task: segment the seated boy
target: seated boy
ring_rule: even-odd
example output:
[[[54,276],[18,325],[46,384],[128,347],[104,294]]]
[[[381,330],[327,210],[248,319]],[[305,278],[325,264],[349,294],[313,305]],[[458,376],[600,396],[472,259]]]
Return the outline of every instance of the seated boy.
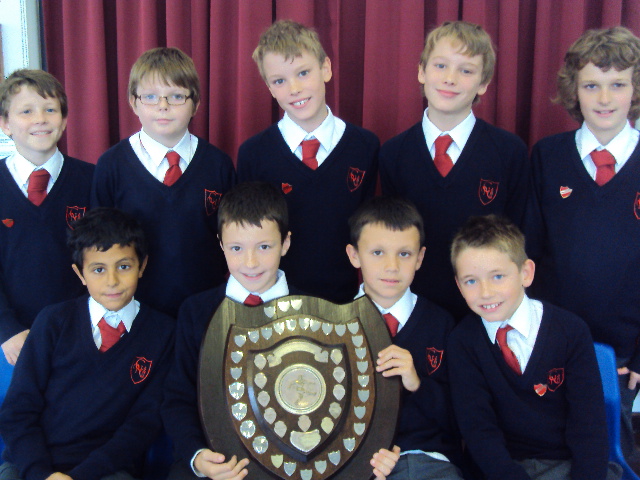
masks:
[[[3,455],[5,462],[0,468],[0,480],[49,480],[130,480],[133,468],[162,427],[159,409],[163,384],[172,356],[174,320],[134,300],[138,279],[142,276],[147,260],[144,234],[138,222],[125,213],[110,208],[100,208],[89,212],[74,224],[67,243],[72,250],[73,270],[88,289],[89,295],[45,308],[36,319],[15,368],[15,373],[0,412],[0,434],[6,445]]]
[[[639,279],[640,263],[640,133],[630,125],[640,114],[640,39],[624,27],[586,31],[569,49],[558,75],[558,99],[576,121],[581,122],[580,128],[545,138],[533,146],[532,157],[534,198],[538,215],[530,215],[527,236],[534,248],[530,252],[539,262],[540,276],[534,285],[541,296],[579,315],[589,326],[595,341],[613,345],[620,370],[620,387],[622,408],[621,443],[623,454],[635,471],[640,471],[640,451],[635,447],[631,413],[640,382],[640,297],[635,289]],[[541,236],[541,243],[533,239]]]
[[[449,344],[449,367],[454,409],[462,435],[472,457],[489,480],[563,480],[599,480],[619,478],[619,466],[612,464],[608,472],[608,439],[602,388],[592,340],[586,324],[573,314],[547,303],[528,298],[524,291],[533,281],[535,265],[525,254],[523,235],[517,227],[505,219],[490,215],[485,217],[472,217],[455,236],[451,249],[451,259],[459,289],[473,313],[466,317],[451,334]]]
[[[114,146],[102,155],[97,164],[92,196],[92,205],[116,207],[133,214],[141,221],[149,239],[150,260],[145,276],[140,283],[139,298],[175,318],[182,302],[186,297],[213,287],[225,280],[226,269],[223,257],[217,246],[217,209],[221,196],[235,184],[235,172],[229,157],[216,147],[190,133],[188,127],[199,106],[200,96],[200,83],[194,63],[185,53],[176,48],[161,47],[144,52],[132,67],[128,86],[129,102],[143,129]]]
[[[495,56],[489,35],[479,26],[466,22],[446,22],[428,34],[421,57],[418,74],[428,105],[421,121],[383,145],[380,156],[380,175],[383,194],[404,196],[415,203],[427,226],[424,267],[417,272],[412,287],[414,291],[446,309],[458,320],[469,312],[455,285],[448,256],[450,243],[455,233],[469,216],[494,213],[506,215],[519,225],[522,221],[529,185],[528,152],[521,139],[474,116],[472,107],[487,90],[494,72]]]
[[[377,179],[377,160],[379,141],[373,133],[335,117],[325,102],[325,85],[332,77],[331,64],[315,31],[290,20],[276,21],[262,36],[252,56],[270,92],[284,112],[283,118],[276,124],[244,142],[239,149],[237,168],[239,181],[260,180],[270,182],[283,192],[289,208],[290,226],[294,240],[288,255],[283,260],[283,268],[292,282],[309,294],[340,303],[351,301],[357,290],[357,274],[344,254],[344,247],[349,241],[348,218],[363,201],[373,196]]]
[[[449,355],[446,344],[449,333],[453,327],[453,319],[446,311],[427,300],[411,292],[410,287],[415,273],[420,267],[425,253],[422,217],[411,203],[401,198],[376,197],[360,207],[350,219],[351,243],[347,247],[347,253],[353,266],[361,269],[363,280],[359,295],[366,294],[383,314],[394,343],[379,353],[377,371],[386,377],[401,375],[403,387],[396,441],[401,450],[399,462],[388,478],[396,480],[461,479],[461,472],[452,462],[460,462],[460,441],[456,433],[448,382],[447,366]]]
[[[220,204],[218,219],[219,244],[224,253],[230,273],[228,282],[216,288],[195,295],[186,300],[180,310],[177,327],[176,344],[176,358],[166,383],[165,396],[162,411],[165,428],[174,443],[177,460],[169,475],[169,480],[202,478],[239,480],[247,475],[248,459],[239,460],[234,456],[230,459],[208,449],[199,414],[197,381],[200,347],[208,325],[217,308],[225,296],[239,302],[254,306],[290,294],[302,294],[297,289],[289,286],[284,272],[279,269],[280,258],[288,252],[291,240],[288,224],[287,204],[282,195],[276,187],[264,182],[248,182],[239,184],[224,196]]]
[[[16,152],[0,161],[0,299],[0,341],[5,357],[10,364],[15,364],[34,319],[45,306],[74,298],[83,293],[82,287],[69,267],[71,260],[66,244],[66,236],[73,220],[83,215],[89,203],[94,166],[62,154],[56,146],[65,129],[67,114],[67,98],[62,85],[52,76],[44,71],[22,69],[14,72],[0,84],[0,128],[15,142]]]

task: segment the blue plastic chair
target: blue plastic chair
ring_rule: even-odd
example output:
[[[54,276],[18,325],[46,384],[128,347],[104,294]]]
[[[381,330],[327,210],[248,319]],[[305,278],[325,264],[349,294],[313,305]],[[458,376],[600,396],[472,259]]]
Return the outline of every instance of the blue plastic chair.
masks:
[[[143,475],[143,480],[165,480],[173,463],[173,442],[164,431],[152,445],[147,452],[145,460]]]
[[[13,366],[7,363],[6,358],[0,358],[0,405],[2,404],[6,395],[11,379],[13,371]],[[4,449],[4,443],[0,437],[0,455]]]
[[[620,407],[620,398],[618,378],[615,355],[613,348],[609,345],[598,343],[594,343],[595,350],[602,380],[606,410],[609,441],[609,460],[621,465],[623,469],[623,473],[622,480],[640,480],[640,479],[631,469],[626,462],[623,456],[620,443],[620,420],[621,416]]]

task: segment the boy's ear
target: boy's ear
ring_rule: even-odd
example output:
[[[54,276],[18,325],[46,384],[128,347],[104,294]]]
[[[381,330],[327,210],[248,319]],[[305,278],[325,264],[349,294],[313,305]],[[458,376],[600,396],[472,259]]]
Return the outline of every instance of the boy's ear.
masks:
[[[476,95],[479,96],[481,96],[485,94],[487,90],[490,83],[490,81],[485,84],[481,84],[478,91]]]
[[[198,104],[194,104],[193,113],[192,112],[192,116],[193,118],[196,114],[200,104],[200,102],[196,103]]]
[[[224,248],[221,236],[220,234],[217,234],[217,238],[221,249],[224,251]]]
[[[332,77],[332,73],[331,62],[329,58],[327,56],[321,66],[322,73],[323,75],[323,79],[325,83],[330,81]]]
[[[286,236],[282,244],[281,256],[285,256],[288,251],[290,247],[291,243],[291,232],[289,231]]]
[[[75,263],[71,265],[73,270],[81,281],[83,285],[85,285],[86,287],[87,284],[81,272],[76,264]]]
[[[527,259],[522,266],[521,271],[523,287],[528,288],[532,283],[534,278],[535,270],[535,263],[531,259]]]
[[[129,104],[133,111],[137,116],[137,108],[136,103],[137,97],[130,95],[129,98]]]
[[[419,250],[418,257],[418,261],[417,261],[415,270],[418,271],[421,266],[422,263],[425,255],[426,249],[426,247],[424,246]]]
[[[3,117],[5,116],[0,115],[0,128],[6,136],[11,137],[11,133],[8,122],[8,118]]]
[[[148,260],[148,256],[145,256],[145,257],[141,264],[139,269],[139,273],[138,278],[142,278],[144,271],[147,265]]]
[[[352,244],[348,244],[346,247],[346,252],[352,265],[356,268],[361,268],[361,264],[359,258],[358,252],[356,246],[355,248]]]
[[[424,85],[426,80],[426,75],[425,68],[426,70],[426,65],[423,65],[419,64],[418,67],[418,77],[419,83]]]

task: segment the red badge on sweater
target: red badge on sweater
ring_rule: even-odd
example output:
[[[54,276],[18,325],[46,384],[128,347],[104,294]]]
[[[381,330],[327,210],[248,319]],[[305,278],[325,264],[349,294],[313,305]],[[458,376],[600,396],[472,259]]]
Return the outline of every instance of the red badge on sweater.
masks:
[[[66,219],[68,227],[73,230],[73,223],[83,217],[86,211],[86,207],[70,206],[66,206]]]
[[[361,185],[366,172],[357,168],[353,167],[349,167],[347,178],[347,182],[350,193],[356,191]]]
[[[12,219],[6,218],[8,219],[3,219],[2,222],[5,226],[9,228],[13,227],[14,223],[14,220]]]
[[[205,207],[207,215],[210,216],[214,214],[217,210],[221,199],[223,195],[213,190],[204,189],[205,199]]]
[[[148,376],[153,362],[150,360],[148,360],[144,357],[137,357],[134,361],[131,366],[130,373],[133,384],[138,384],[144,381]]]
[[[571,194],[572,193],[572,189],[570,187],[564,186],[560,186],[560,191],[559,189],[560,196],[564,199],[568,198]]]
[[[443,356],[443,350],[439,350],[433,347],[426,347],[427,365],[427,370],[429,375],[433,374],[436,370],[440,367]]]
[[[499,182],[481,179],[479,186],[478,195],[481,202],[485,206],[492,202],[496,197],[498,193]]]
[[[636,218],[640,220],[640,192],[637,192],[637,194],[634,203],[634,213],[636,217]]]
[[[287,183],[282,183],[281,186],[281,188],[284,194],[287,194],[291,192],[292,190],[292,185],[291,185]]]
[[[555,368],[550,370],[548,374],[548,390],[552,392],[561,386],[564,381],[564,368]]]

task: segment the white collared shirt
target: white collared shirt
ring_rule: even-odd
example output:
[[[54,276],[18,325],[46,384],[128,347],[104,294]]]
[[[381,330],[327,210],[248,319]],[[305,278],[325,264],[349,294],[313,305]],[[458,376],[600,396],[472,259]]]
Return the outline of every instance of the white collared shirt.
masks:
[[[243,303],[249,294],[258,295],[265,303],[274,299],[288,295],[289,291],[285,273],[281,270],[278,270],[276,283],[263,293],[251,292],[246,289],[233,275],[230,275],[227,283],[225,292],[226,296],[239,303]]]
[[[307,132],[297,124],[285,113],[283,117],[278,123],[278,127],[286,143],[293,153],[302,161],[302,152],[301,141],[316,138],[320,141],[320,146],[316,156],[318,163],[318,167],[326,159],[341,139],[346,129],[346,123],[332,114],[331,109],[327,106],[327,116],[321,124],[321,125],[311,132]]]
[[[382,307],[373,300],[372,301],[382,315],[390,313],[399,321],[398,332],[399,332],[407,322],[417,302],[417,295],[411,292],[408,287],[402,297],[393,305],[390,308],[386,309]],[[355,297],[356,299],[364,295],[365,295],[364,286],[364,282],[360,286],[359,291]]]
[[[524,372],[529,361],[536,341],[540,326],[543,312],[543,306],[540,301],[531,299],[525,294],[523,300],[510,319],[508,319],[503,322],[489,322],[482,319],[483,324],[492,343],[496,344],[496,335],[499,328],[509,325],[514,329],[507,332],[507,344],[513,352],[518,360],[522,372]]]
[[[616,163],[614,167],[616,173],[621,169],[628,160],[636,147],[640,136],[640,132],[632,127],[627,121],[624,127],[606,146],[601,145],[594,135],[589,129],[584,121],[581,128],[576,131],[575,138],[576,145],[581,159],[589,175],[595,180],[597,169],[590,155],[593,150],[600,150],[605,149],[614,156]]]
[[[88,302],[89,312],[92,328],[92,332],[95,344],[98,349],[102,346],[102,339],[98,323],[103,317],[110,326],[116,329],[121,320],[124,325],[128,333],[131,329],[132,325],[140,309],[140,303],[133,298],[126,306],[116,312],[112,312],[107,309],[90,296]]]
[[[165,157],[169,150],[177,152],[180,156],[179,166],[183,173],[186,169],[192,160],[198,145],[198,138],[186,131],[182,138],[174,147],[170,149],[153,139],[143,129],[129,138],[130,143],[136,155],[144,166],[158,181],[163,182],[166,173],[170,166],[168,161]]]
[[[422,126],[428,148],[432,158],[435,159],[435,141],[438,136],[446,134],[450,135],[453,141],[447,151],[448,154],[451,158],[453,165],[457,162],[470,136],[475,125],[476,119],[472,110],[467,117],[450,131],[442,131],[434,125],[428,117],[428,108],[424,111]]]
[[[56,151],[43,165],[39,166],[35,165],[28,160],[16,151],[6,159],[6,164],[8,169],[14,180],[26,197],[28,194],[28,187],[29,177],[34,170],[46,169],[50,175],[49,182],[47,188],[47,192],[49,192],[58,178],[60,174],[64,160],[62,153],[57,148]]]

